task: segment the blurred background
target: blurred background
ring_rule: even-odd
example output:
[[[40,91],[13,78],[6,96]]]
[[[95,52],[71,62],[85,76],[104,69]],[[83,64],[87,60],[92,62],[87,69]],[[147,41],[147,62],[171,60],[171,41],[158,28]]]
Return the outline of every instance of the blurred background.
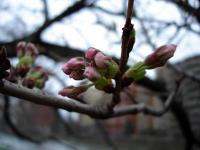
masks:
[[[128,66],[144,59],[147,55],[151,53],[158,47],[163,45],[172,43],[178,46],[175,55],[167,66],[156,70],[147,72],[147,77],[139,82],[128,87],[121,93],[122,99],[121,105],[128,105],[138,103],[143,103],[156,108],[162,108],[162,105],[167,96],[175,87],[177,78],[181,75],[184,75],[184,80],[179,90],[178,95],[172,105],[170,111],[161,117],[156,117],[143,114],[130,115],[106,120],[96,120],[81,114],[68,112],[64,110],[38,105],[12,97],[0,95],[0,150],[48,150],[121,150],[168,150],[196,150],[200,149],[200,88],[199,83],[200,79],[199,75],[200,71],[200,0],[135,0],[134,7],[134,12],[132,21],[136,30],[136,42],[128,61]],[[36,65],[42,65],[49,73],[50,77],[45,87],[44,91],[50,94],[57,95],[58,91],[66,86],[72,85],[79,85],[81,83],[68,78],[61,70],[63,64],[70,58],[76,56],[83,56],[88,47],[94,47],[99,49],[106,54],[119,59],[120,55],[121,39],[122,28],[125,21],[125,14],[128,0],[35,0],[1,0],[0,5],[0,46],[5,46],[9,57],[13,65],[17,63],[15,47],[19,41],[29,41],[35,43],[41,54],[36,61]],[[93,105],[101,105],[113,96],[104,93],[93,88],[91,88],[84,94],[83,98]]]

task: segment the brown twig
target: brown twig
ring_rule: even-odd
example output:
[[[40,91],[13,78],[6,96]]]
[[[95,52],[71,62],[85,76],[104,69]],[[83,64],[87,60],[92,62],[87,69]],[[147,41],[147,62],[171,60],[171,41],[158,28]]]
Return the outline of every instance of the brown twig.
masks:
[[[119,72],[117,76],[116,77],[116,86],[113,98],[112,108],[113,107],[120,102],[120,92],[122,88],[121,89],[122,79],[122,75],[124,74],[128,58],[128,54],[127,50],[132,29],[133,29],[133,24],[131,24],[132,13],[133,9],[134,0],[129,0],[128,2],[128,6],[126,19],[125,24],[123,28],[122,37],[121,51],[121,55],[119,65]]]

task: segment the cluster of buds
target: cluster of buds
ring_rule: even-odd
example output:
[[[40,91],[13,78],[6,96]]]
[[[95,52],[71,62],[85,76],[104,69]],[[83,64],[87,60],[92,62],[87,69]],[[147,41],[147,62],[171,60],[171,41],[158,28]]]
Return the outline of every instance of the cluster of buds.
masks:
[[[86,78],[92,82],[92,83],[97,89],[102,90],[108,93],[112,93],[114,89],[112,81],[112,79],[114,79],[117,74],[119,70],[118,64],[110,57],[103,54],[100,50],[91,47],[87,50],[85,54],[85,58],[81,57],[76,57],[71,59],[67,62],[64,64],[63,69],[64,73],[68,75],[72,78],[76,80],[81,80],[85,78]],[[130,67],[124,74],[123,77],[122,86],[127,86],[134,81],[136,81],[142,79],[145,75],[147,69],[152,69],[163,66],[167,61],[169,59],[172,57],[176,49],[176,45],[170,44],[172,45],[168,45],[162,46],[157,49],[151,54],[147,56],[143,62],[139,62]],[[67,96],[72,98],[76,98],[81,93],[86,91],[89,86],[79,87],[75,87],[71,86],[65,88],[58,93],[63,96]]]
[[[151,54],[147,56],[143,62],[139,62],[129,68],[125,73],[123,77],[123,83],[121,84],[128,85],[132,82],[135,81],[142,79],[145,75],[146,71],[146,69],[154,69],[158,67],[164,66],[168,60],[172,57],[173,57],[174,53],[176,49],[176,45],[172,44],[168,45],[166,45],[162,46],[157,49]]]
[[[30,43],[23,42],[19,42],[16,47],[16,50],[19,61],[17,65],[15,67],[11,66],[10,62],[7,58],[6,52],[5,48],[0,48],[0,80],[3,78],[5,78],[10,81],[16,83],[18,82],[27,87],[30,88],[36,87],[41,89],[42,88],[43,88],[46,81],[47,81],[48,77],[47,73],[45,72],[41,66],[33,67],[33,64],[38,54],[38,50],[35,46],[34,44]],[[9,68],[9,72],[7,71]]]
[[[25,76],[28,71],[29,71],[32,66],[34,61],[36,58],[38,54],[39,53],[37,48],[36,47],[33,43],[27,43],[23,41],[17,44],[16,49],[17,55],[19,59],[19,61],[16,67],[17,74],[18,74],[23,77]]]
[[[106,92],[110,93],[114,90],[113,89],[112,79],[115,78],[115,77],[119,70],[118,64],[110,57],[104,54],[99,50],[94,48],[90,48],[86,51],[85,56],[87,63],[86,68],[84,72],[84,76],[91,81],[92,81],[97,89],[102,90]]]
[[[118,72],[119,68],[117,64],[111,57],[107,56],[104,54],[99,50],[91,47],[87,50],[85,54],[85,58],[81,57],[76,57],[71,59],[63,65],[63,72],[68,75],[70,76],[68,77],[78,80],[86,79],[90,80],[97,89],[102,90],[108,93],[112,92],[114,88],[112,83],[112,79],[115,78],[115,77]],[[74,87],[67,87],[60,91],[59,94],[65,96],[71,97],[71,93],[75,93],[76,97],[78,92],[79,94],[85,91],[85,87],[83,91],[82,89],[84,88]],[[86,90],[88,87],[90,86],[86,86]],[[74,94],[72,94],[72,95],[74,99]]]
[[[41,66],[37,66],[35,67],[34,67],[28,72],[23,80],[22,85],[27,87],[30,88],[36,87],[40,89],[42,89],[44,87],[45,83],[48,79],[48,75]]]
[[[6,52],[5,48],[0,48],[0,79],[5,78],[9,76],[9,73],[6,71],[11,68],[10,62],[7,58]]]

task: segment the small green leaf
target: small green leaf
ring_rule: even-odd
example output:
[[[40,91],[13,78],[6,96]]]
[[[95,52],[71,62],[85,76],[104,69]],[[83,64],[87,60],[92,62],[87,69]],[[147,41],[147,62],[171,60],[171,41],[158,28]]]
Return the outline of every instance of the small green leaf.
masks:
[[[147,67],[143,62],[139,62],[137,63],[128,69],[126,73],[129,78],[131,78],[136,81],[141,79],[145,76],[146,72],[145,69],[146,71]]]

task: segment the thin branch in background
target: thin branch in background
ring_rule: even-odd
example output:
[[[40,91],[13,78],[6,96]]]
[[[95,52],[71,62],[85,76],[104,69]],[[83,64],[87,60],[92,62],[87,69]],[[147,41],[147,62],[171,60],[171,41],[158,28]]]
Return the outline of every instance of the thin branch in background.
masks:
[[[42,0],[44,7],[44,11],[45,21],[46,23],[49,19],[48,5],[48,0]]]
[[[198,77],[198,76],[193,74],[193,73],[181,70],[180,68],[176,66],[169,63],[168,62],[167,67],[182,75],[185,77],[189,78],[195,81],[200,82],[200,77]]]
[[[150,37],[147,29],[146,28],[144,23],[142,19],[139,19],[143,32],[145,36],[147,42],[153,49],[154,50],[158,47],[152,42],[151,37]]]
[[[178,87],[177,90],[173,91],[169,96],[165,102],[162,109],[158,109],[154,108],[148,106],[143,103],[127,106],[116,108],[113,113],[113,114],[110,115],[109,118],[114,117],[116,117],[129,114],[137,114],[135,113],[143,112],[145,114],[156,116],[161,116],[166,113],[169,109],[173,100],[175,99],[176,91],[177,93]]]
[[[3,116],[5,121],[15,135],[17,135],[19,138],[24,139],[25,139],[34,143],[40,143],[43,141],[37,140],[35,139],[27,135],[26,135],[20,131],[12,121],[10,111],[10,100],[9,96],[4,95],[4,109]]]

